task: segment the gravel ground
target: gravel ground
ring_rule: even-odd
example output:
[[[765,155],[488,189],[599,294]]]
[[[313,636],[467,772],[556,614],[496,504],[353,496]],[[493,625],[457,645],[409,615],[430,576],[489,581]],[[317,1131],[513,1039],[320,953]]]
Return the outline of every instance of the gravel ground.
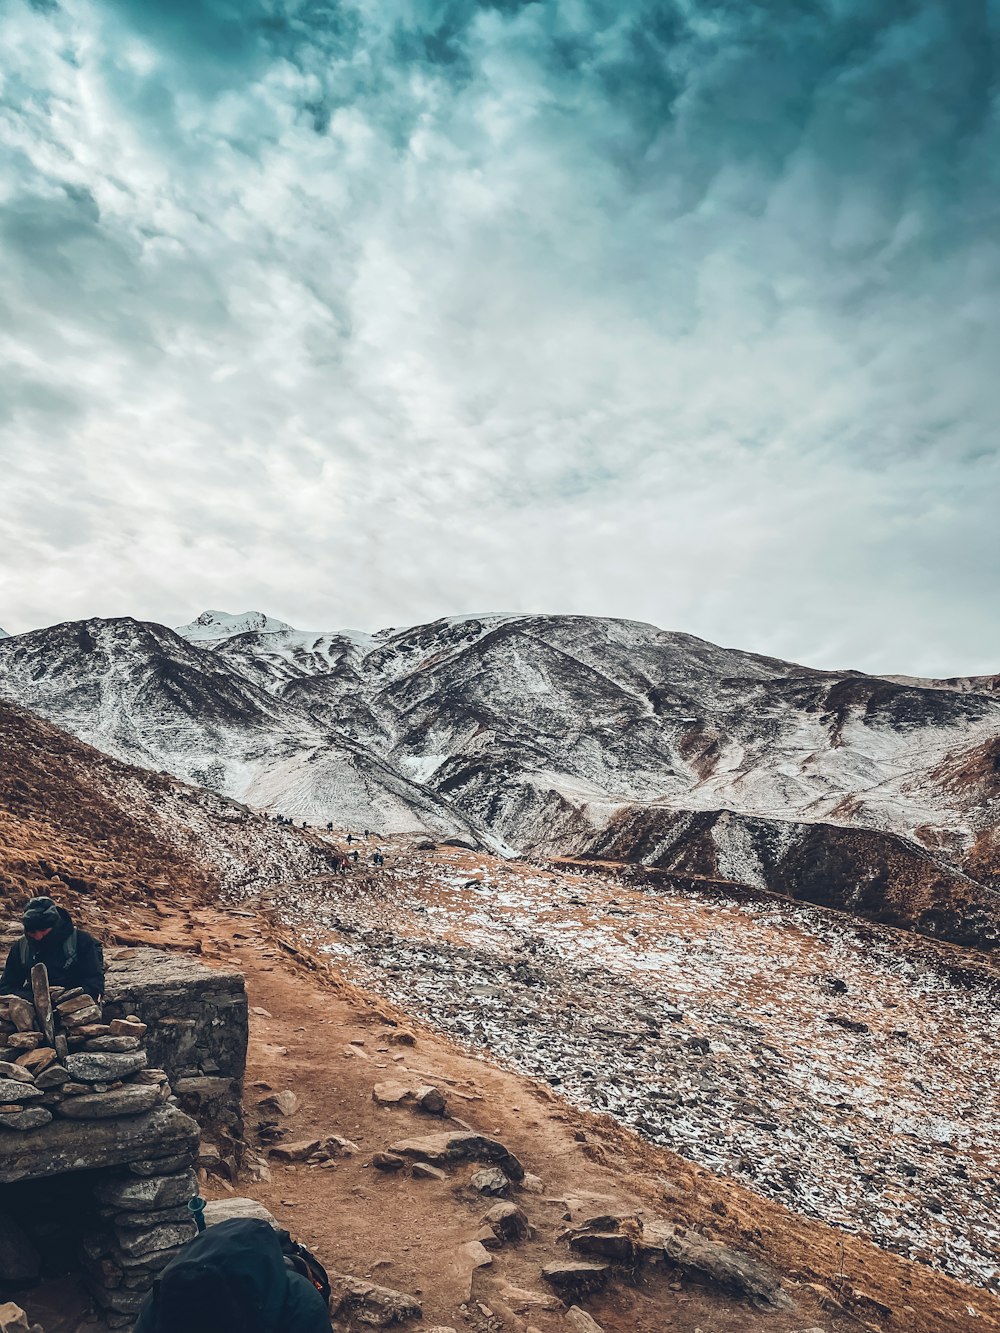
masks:
[[[401,852],[378,876],[302,883],[275,906],[313,942],[321,944],[348,975],[506,1065],[548,1081],[577,1106],[609,1113],[650,1139],[811,1217],[843,1228],[974,1285],[998,1290],[1000,1243],[1000,1096],[986,1069],[1000,1028],[1000,986],[982,968],[960,966],[969,956],[888,930],[781,900],[755,903],[628,887],[615,879],[557,873],[461,851]]]

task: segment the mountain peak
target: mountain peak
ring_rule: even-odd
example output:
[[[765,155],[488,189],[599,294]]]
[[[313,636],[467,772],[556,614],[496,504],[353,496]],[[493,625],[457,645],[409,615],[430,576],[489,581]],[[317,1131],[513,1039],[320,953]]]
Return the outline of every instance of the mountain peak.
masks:
[[[0,640],[5,639],[12,636],[0,626]]]
[[[191,623],[176,628],[177,633],[190,641],[220,639],[247,632],[279,632],[294,629],[291,625],[259,611],[250,611],[236,614],[215,610],[205,610]]]

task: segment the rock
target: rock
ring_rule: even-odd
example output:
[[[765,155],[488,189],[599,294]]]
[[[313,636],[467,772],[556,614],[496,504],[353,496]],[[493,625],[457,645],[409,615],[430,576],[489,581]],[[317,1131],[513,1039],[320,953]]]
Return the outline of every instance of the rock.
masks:
[[[621,1262],[629,1262],[634,1259],[637,1248],[635,1238],[617,1231],[594,1231],[587,1230],[571,1233],[566,1236],[572,1249],[582,1254],[599,1256]]]
[[[425,1085],[418,1088],[415,1093],[415,1097],[420,1109],[429,1114],[436,1115],[443,1115],[447,1108],[446,1099],[439,1089],[430,1085]]]
[[[405,1160],[396,1154],[384,1152],[376,1152],[371,1159],[371,1165],[382,1172],[395,1172],[401,1170],[405,1164]]]
[[[75,988],[71,991],[67,991],[59,1000],[55,1006],[61,1018],[94,1006],[94,1000],[80,988]]]
[[[667,1256],[680,1268],[706,1277],[726,1289],[777,1308],[788,1307],[788,1298],[781,1292],[778,1278],[770,1269],[747,1254],[709,1240],[695,1232],[688,1231],[682,1235],[675,1230],[665,1237],[663,1248]]]
[[[388,1080],[376,1084],[372,1092],[372,1098],[378,1105],[387,1106],[401,1104],[408,1100],[412,1100],[414,1095],[412,1088],[398,1081]]]
[[[60,1065],[51,1065],[38,1074],[35,1081],[37,1087],[44,1090],[58,1088],[69,1081],[69,1073]]]
[[[512,1181],[498,1168],[493,1167],[480,1170],[474,1173],[470,1180],[471,1187],[482,1194],[494,1196],[503,1196],[509,1189]]]
[[[202,1106],[217,1102],[228,1097],[232,1089],[232,1080],[224,1077],[202,1075],[194,1077],[179,1078],[174,1081],[173,1088],[176,1095],[185,1103],[190,1100],[194,1106]]]
[[[26,1081],[15,1079],[0,1078],[0,1103],[26,1102],[41,1097],[42,1093],[35,1085],[33,1081]]]
[[[53,1064],[57,1058],[56,1051],[49,1047],[38,1047],[17,1058],[16,1063],[33,1075],[36,1076]]]
[[[129,1036],[141,1039],[147,1032],[147,1025],[137,1020],[127,1018],[125,1019],[113,1019],[110,1024],[110,1031],[112,1036]]]
[[[21,1051],[26,1051],[34,1049],[42,1044],[43,1038],[39,1032],[16,1032],[6,1038],[7,1047]],[[56,1043],[58,1048],[58,1037]]]
[[[73,1119],[106,1118],[138,1115],[153,1109],[161,1100],[159,1088],[150,1086],[134,1085],[104,1092],[74,1097],[60,1104],[60,1114]]]
[[[80,1008],[72,1012],[62,1015],[63,1026],[71,1032],[93,1024],[100,1024],[102,1016],[100,1008],[90,1001],[88,1007]]]
[[[6,1214],[0,1214],[0,1281],[14,1283],[33,1282],[41,1275],[42,1259],[38,1250],[17,1222]]]
[[[412,1031],[401,1028],[393,1031],[389,1034],[388,1039],[391,1044],[403,1045],[410,1047],[415,1046],[416,1042],[416,1038]]]
[[[439,1168],[424,1162],[414,1161],[412,1167],[412,1176],[416,1179],[431,1179],[439,1181],[443,1181],[447,1180],[447,1173]]]
[[[20,1131],[27,1131],[41,1128],[49,1124],[53,1118],[52,1113],[44,1107],[28,1107],[22,1111],[12,1112],[0,1112],[0,1127],[11,1130]]]
[[[34,1082],[34,1075],[24,1066],[19,1063],[6,1061],[0,1061],[0,1079],[7,1079],[30,1084]]]
[[[526,1214],[513,1202],[502,1202],[493,1206],[481,1219],[482,1223],[491,1229],[496,1236],[502,1240],[519,1240],[530,1234],[530,1225]]]
[[[288,1144],[277,1145],[269,1149],[269,1155],[278,1161],[289,1163],[305,1161],[316,1153],[321,1150],[322,1141],[318,1139],[307,1139]]]
[[[422,1309],[418,1301],[406,1294],[360,1279],[345,1275],[331,1274],[331,1316],[352,1314],[357,1323],[367,1326],[380,1328],[393,1326],[408,1319],[421,1317]]]
[[[125,1254],[133,1256],[141,1255],[171,1247],[186,1244],[198,1232],[193,1217],[183,1222],[155,1226],[134,1231],[125,1229],[119,1230],[117,1238],[119,1246]]]
[[[577,1333],[604,1333],[602,1327],[586,1312],[578,1306],[573,1305],[567,1310],[564,1320],[566,1327]]]
[[[193,1155],[197,1148],[198,1128],[195,1122],[174,1107],[161,1103],[147,1114],[139,1117],[91,1121],[87,1124],[58,1118],[37,1135],[5,1141],[0,1157],[0,1184],[72,1171],[127,1165],[156,1153],[165,1156],[183,1152]]]
[[[858,1020],[853,1020],[845,1016],[837,1014],[830,1014],[825,1017],[827,1022],[840,1027],[845,1030],[858,1034],[868,1034],[870,1031],[869,1025],[862,1021]]]
[[[124,1178],[108,1181],[99,1181],[94,1187],[94,1196],[101,1203],[121,1210],[146,1211],[185,1204],[197,1193],[197,1180],[192,1170],[176,1175],[142,1178]]]
[[[129,1163],[129,1171],[133,1174],[141,1177],[162,1176],[171,1176],[190,1168],[191,1160],[189,1154],[176,1154],[166,1157],[153,1159],[147,1158],[134,1161]]]
[[[498,1164],[510,1179],[517,1181],[523,1178],[524,1170],[517,1158],[500,1142],[470,1131],[457,1133],[446,1133],[405,1140],[391,1146],[391,1151],[407,1157],[429,1162],[433,1165],[442,1165],[465,1160],[481,1160]]]
[[[63,1063],[74,1081],[87,1083],[120,1080],[146,1067],[147,1059],[145,1051],[116,1054],[112,1053],[82,1052],[67,1056]]]
[[[258,1111],[267,1116],[273,1115],[287,1117],[294,1115],[300,1107],[300,1100],[293,1090],[283,1090],[260,1099],[257,1103]]]
[[[336,1135],[328,1135],[322,1140],[321,1150],[331,1156],[341,1155],[346,1156],[354,1155],[360,1151],[358,1145],[352,1141]]]
[[[276,1229],[280,1229],[277,1220],[264,1205],[255,1200],[241,1197],[235,1197],[210,1201],[205,1205],[203,1216],[207,1227],[232,1218],[248,1218],[266,1221]]]
[[[502,1241],[490,1227],[486,1226],[481,1226],[477,1232],[473,1239],[489,1250],[499,1249],[502,1245]]]
[[[36,1032],[36,1016],[34,1006],[28,1000],[18,997],[13,997],[9,1004],[9,1017],[19,1032],[26,1033]]]
[[[91,1038],[86,1041],[85,1050],[109,1053],[125,1053],[135,1051],[141,1047],[138,1037],[125,1035],[106,1035]]]
[[[29,1324],[27,1315],[23,1309],[14,1302],[5,1302],[0,1307],[0,1333],[43,1333],[42,1325],[37,1324]]]
[[[564,1299],[568,1300],[587,1293],[601,1290],[606,1286],[610,1276],[611,1270],[609,1264],[567,1260],[550,1263],[542,1269],[542,1276]]]
[[[140,1212],[136,1211],[111,1212],[111,1210],[101,1210],[102,1215],[108,1214],[114,1217],[115,1226],[130,1229],[140,1229],[172,1223],[184,1223],[192,1221],[192,1215],[186,1204],[160,1209]]]

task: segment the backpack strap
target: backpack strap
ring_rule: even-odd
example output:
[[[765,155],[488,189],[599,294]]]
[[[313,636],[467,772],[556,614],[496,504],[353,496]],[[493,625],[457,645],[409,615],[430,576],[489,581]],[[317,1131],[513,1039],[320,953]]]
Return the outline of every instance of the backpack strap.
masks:
[[[63,943],[63,960],[66,967],[70,967],[76,962],[78,950],[78,933],[75,926]],[[24,969],[30,969],[31,963],[30,941],[26,935],[20,940],[20,958]]]

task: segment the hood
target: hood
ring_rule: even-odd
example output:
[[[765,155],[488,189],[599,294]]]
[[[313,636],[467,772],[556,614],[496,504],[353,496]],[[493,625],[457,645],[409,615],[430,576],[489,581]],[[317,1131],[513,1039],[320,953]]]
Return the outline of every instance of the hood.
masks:
[[[269,1333],[280,1319],[287,1296],[288,1278],[277,1233],[268,1223],[255,1219],[231,1219],[205,1229],[163,1271],[153,1287],[153,1328],[158,1333]]]

